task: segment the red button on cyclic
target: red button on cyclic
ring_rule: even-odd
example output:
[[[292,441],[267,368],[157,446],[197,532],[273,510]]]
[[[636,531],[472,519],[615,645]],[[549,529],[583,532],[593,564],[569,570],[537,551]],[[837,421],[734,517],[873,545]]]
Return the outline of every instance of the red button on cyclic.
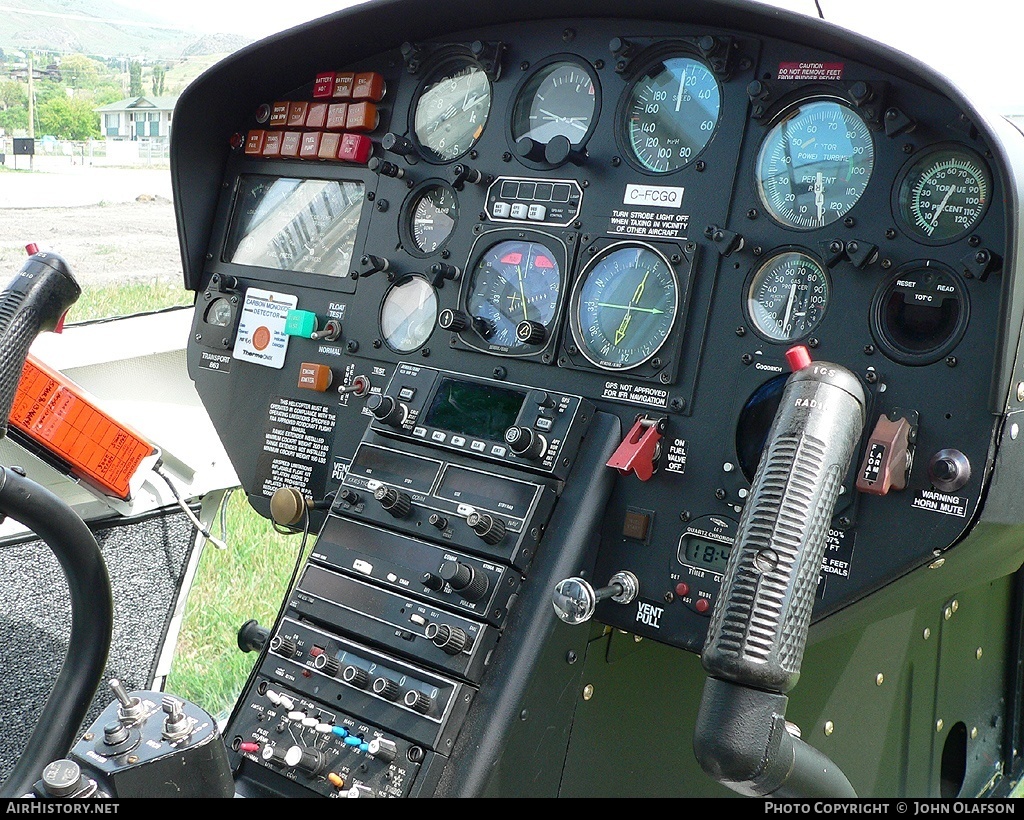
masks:
[[[680,597],[684,597],[688,595],[690,591],[689,585],[684,582],[680,582],[675,586],[675,591],[676,595]]]
[[[711,608],[711,603],[709,599],[701,597],[697,600],[695,604],[695,608],[699,613],[704,614],[708,613]]]

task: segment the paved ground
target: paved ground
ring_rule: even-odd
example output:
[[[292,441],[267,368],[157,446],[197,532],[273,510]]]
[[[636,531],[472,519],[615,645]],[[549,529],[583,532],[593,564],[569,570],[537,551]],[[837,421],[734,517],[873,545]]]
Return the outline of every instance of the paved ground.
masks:
[[[171,197],[169,168],[114,168],[74,164],[67,158],[36,157],[34,170],[0,170],[0,282],[4,282],[20,268],[25,256],[25,245],[30,242],[64,255],[82,286],[132,279],[182,281],[181,264]]]

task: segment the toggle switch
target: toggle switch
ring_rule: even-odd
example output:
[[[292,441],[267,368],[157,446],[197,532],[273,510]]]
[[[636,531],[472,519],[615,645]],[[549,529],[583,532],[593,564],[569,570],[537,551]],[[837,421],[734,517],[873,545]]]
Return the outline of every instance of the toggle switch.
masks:
[[[661,453],[661,442],[667,423],[667,418],[653,419],[639,415],[633,426],[607,463],[608,466],[618,470],[624,476],[633,471],[641,481],[649,480],[652,476]]]
[[[912,446],[916,436],[917,413],[913,411],[907,414],[911,419],[900,415],[900,410],[894,410],[887,416],[881,416],[878,420],[868,442],[864,457],[857,475],[856,486],[860,492],[877,495],[886,495],[890,489],[899,491],[906,487],[913,456]]]

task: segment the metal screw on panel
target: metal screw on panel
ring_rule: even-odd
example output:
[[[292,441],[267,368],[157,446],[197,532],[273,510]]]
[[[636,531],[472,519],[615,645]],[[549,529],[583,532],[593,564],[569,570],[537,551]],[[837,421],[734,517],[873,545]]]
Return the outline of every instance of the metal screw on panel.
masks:
[[[695,170],[701,173],[706,170],[706,165],[705,161],[701,160],[695,164]]]
[[[947,606],[944,610],[943,615],[944,619],[948,620],[952,617],[953,611],[952,613],[952,608]]]
[[[943,720],[941,718],[936,721],[936,732],[941,732],[943,728],[944,724]]]
[[[574,664],[578,658],[576,652],[572,650],[569,650],[566,655],[566,662],[569,664]]]
[[[875,681],[877,686],[882,686],[884,681],[884,677],[882,673],[877,673]]]
[[[982,659],[983,651],[982,647],[978,647],[975,654],[977,660],[978,660]]]
[[[926,627],[923,631],[922,636],[924,640],[928,640],[930,638],[931,632],[930,628]]]
[[[865,355],[873,355],[875,351],[875,347],[870,344],[864,346],[863,351]]]
[[[946,364],[950,367],[956,367],[958,363],[958,358],[954,356],[950,356],[946,358]]]
[[[1015,423],[1011,425],[1010,434],[1012,440],[1016,440],[1019,434],[1019,424]]]
[[[745,365],[750,365],[753,361],[753,357],[750,353],[746,353],[741,356],[741,362]]]
[[[972,727],[970,735],[972,739],[976,739],[978,735],[978,731],[977,727]]]
[[[826,736],[830,736],[833,734],[835,727],[833,721],[829,720],[824,723],[824,733]]]
[[[1016,397],[1018,402],[1024,402],[1024,382],[1018,382],[1016,389]]]
[[[589,701],[593,697],[594,693],[594,687],[590,684],[586,684],[583,689],[583,696],[584,700]]]

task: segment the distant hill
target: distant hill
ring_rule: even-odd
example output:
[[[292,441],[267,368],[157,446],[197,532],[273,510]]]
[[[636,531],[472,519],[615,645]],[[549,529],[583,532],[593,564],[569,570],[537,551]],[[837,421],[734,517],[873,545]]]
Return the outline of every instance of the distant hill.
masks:
[[[123,6],[109,0],[0,0],[0,50],[32,50],[65,53],[81,53],[96,57],[142,57],[152,60],[162,60],[213,53],[230,53],[252,41],[248,38],[231,34],[212,35],[177,28],[156,15]]]

